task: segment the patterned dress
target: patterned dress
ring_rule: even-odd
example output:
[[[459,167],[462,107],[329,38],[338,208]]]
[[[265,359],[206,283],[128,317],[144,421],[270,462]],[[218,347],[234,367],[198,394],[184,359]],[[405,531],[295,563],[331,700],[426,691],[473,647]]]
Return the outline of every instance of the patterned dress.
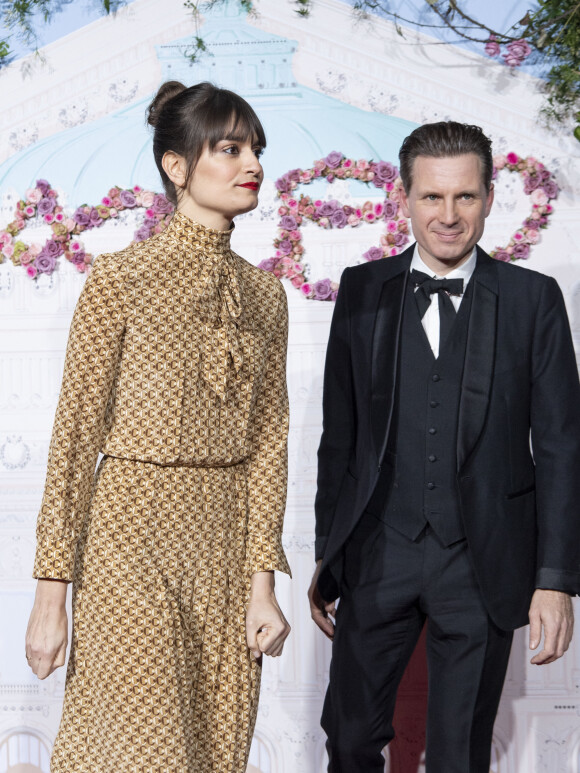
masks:
[[[285,377],[287,310],[285,292],[277,279],[245,261],[230,250],[230,233],[207,229],[177,212],[165,232],[118,253],[100,256],[86,282],[73,318],[49,458],[46,486],[38,524],[34,577],[72,580],[74,629],[62,718],[51,761],[52,773],[239,773],[245,771],[257,708],[260,668],[245,644],[245,611],[252,572],[275,569],[290,572],[280,543],[286,493],[288,407]],[[105,455],[94,475],[99,450]]]

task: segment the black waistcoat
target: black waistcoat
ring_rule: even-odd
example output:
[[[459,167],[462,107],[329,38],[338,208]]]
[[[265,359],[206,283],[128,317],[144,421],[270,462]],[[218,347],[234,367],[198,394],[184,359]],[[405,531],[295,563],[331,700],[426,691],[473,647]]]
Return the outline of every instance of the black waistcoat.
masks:
[[[456,448],[459,402],[471,300],[471,282],[467,288],[448,338],[444,343],[436,360],[421,322],[412,286],[408,284],[402,323],[399,368],[397,381],[395,414],[383,467],[384,471],[367,509],[411,539],[417,538],[428,522],[443,543],[448,545],[464,537],[456,481]]]

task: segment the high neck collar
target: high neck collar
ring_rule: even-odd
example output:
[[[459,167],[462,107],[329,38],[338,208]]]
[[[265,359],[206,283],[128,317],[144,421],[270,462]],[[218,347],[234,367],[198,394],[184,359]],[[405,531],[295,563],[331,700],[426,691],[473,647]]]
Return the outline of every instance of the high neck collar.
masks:
[[[224,254],[230,250],[230,243],[231,235],[234,229],[234,224],[229,230],[223,231],[210,228],[192,220],[186,215],[180,211],[176,211],[173,216],[170,226],[179,240],[184,242],[193,249],[211,253]]]

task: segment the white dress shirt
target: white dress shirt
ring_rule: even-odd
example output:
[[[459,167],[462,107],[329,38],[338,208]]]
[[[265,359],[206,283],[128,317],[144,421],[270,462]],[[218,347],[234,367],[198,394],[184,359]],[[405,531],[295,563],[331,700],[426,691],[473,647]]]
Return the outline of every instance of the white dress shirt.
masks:
[[[475,246],[467,261],[444,276],[437,276],[423,261],[420,256],[418,245],[416,244],[410,268],[420,271],[435,279],[464,279],[464,293],[476,266],[476,250]],[[439,314],[439,293],[434,293],[431,297],[431,302],[422,319],[422,324],[435,357],[439,356],[440,319]],[[463,296],[452,295],[450,298],[456,311],[459,309]]]

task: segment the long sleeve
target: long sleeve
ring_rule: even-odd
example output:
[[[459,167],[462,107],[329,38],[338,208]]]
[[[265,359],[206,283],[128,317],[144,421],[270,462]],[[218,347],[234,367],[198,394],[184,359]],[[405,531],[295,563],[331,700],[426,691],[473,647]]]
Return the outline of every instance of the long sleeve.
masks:
[[[249,574],[276,569],[291,574],[281,543],[282,529],[286,503],[287,483],[287,439],[289,420],[289,412],[286,379],[286,360],[288,329],[287,299],[282,284],[277,284],[279,299],[274,325],[274,331],[269,344],[266,363],[254,410],[254,422],[252,434],[252,450],[248,463],[248,530],[246,540],[246,569]]]
[[[536,332],[534,338],[531,414],[531,439],[535,464],[538,547],[536,587],[578,593],[580,588],[580,387],[572,340],[562,294],[555,280],[549,278],[544,287],[536,315]]]
[[[106,432],[105,419],[119,361],[124,324],[122,285],[109,256],[100,256],[84,286],[74,314],[68,341],[62,385],[51,440],[45,489],[37,526],[37,549],[34,570],[34,577],[71,580],[78,536],[90,502],[98,453]]]
[[[315,559],[319,560],[323,557],[335,512],[342,481],[347,472],[348,464],[354,450],[356,423],[354,410],[350,342],[350,328],[347,293],[349,269],[344,269],[331,324],[325,363],[323,394],[323,430],[318,453],[318,468],[317,491],[315,502],[316,526]]]

